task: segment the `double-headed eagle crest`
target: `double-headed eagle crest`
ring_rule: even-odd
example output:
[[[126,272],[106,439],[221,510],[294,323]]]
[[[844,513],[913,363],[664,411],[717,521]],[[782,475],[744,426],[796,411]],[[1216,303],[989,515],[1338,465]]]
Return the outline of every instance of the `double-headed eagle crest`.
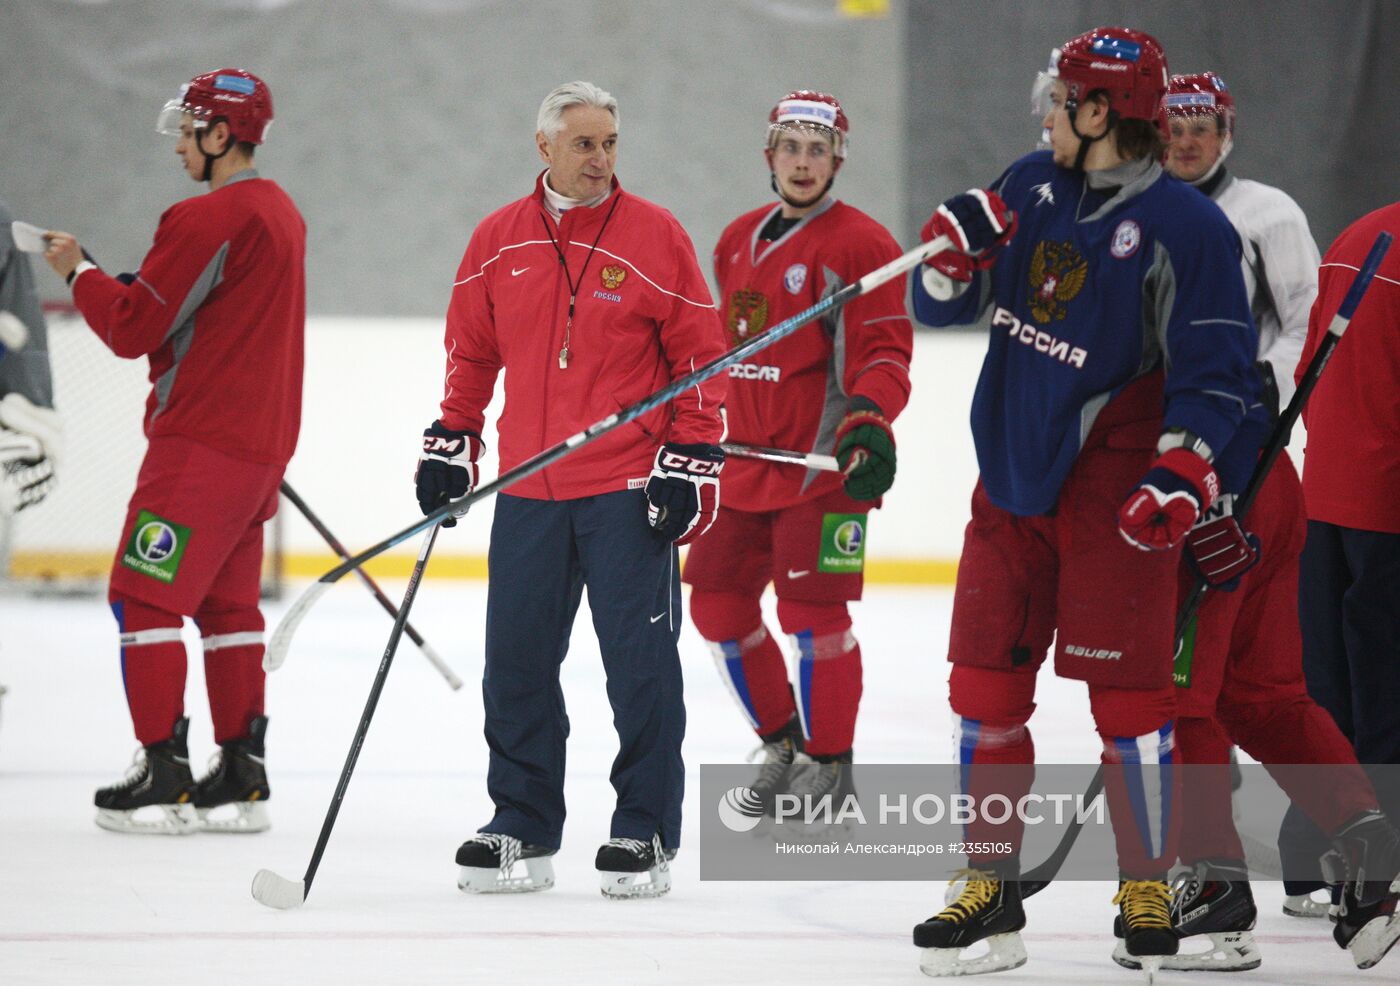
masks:
[[[1030,262],[1029,281],[1032,291],[1028,304],[1034,317],[1040,324],[1063,319],[1067,313],[1067,303],[1081,291],[1087,278],[1087,262],[1070,242],[1041,241],[1035,248]]]

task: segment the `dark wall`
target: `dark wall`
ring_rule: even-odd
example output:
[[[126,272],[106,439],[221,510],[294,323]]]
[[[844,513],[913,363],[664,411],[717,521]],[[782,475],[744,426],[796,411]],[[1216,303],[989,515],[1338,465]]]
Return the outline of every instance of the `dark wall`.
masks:
[[[1352,220],[1400,197],[1400,128],[1397,124],[1397,96],[1400,92],[1400,4],[1378,0],[1339,3],[1301,0],[1290,2],[1108,2],[1101,0],[1049,4],[990,0],[973,4],[915,2],[909,7],[905,48],[908,64],[908,136],[905,144],[908,205],[904,235],[911,236],[943,198],[965,188],[990,182],[1014,159],[1032,148],[1040,135],[1039,121],[1031,115],[1029,95],[1036,74],[1047,66],[1051,48],[1097,25],[1122,25],[1144,30],[1161,40],[1172,72],[1216,71],[1228,82],[1238,105],[1236,146],[1227,163],[1234,173],[1283,188],[1303,206],[1321,250]]]

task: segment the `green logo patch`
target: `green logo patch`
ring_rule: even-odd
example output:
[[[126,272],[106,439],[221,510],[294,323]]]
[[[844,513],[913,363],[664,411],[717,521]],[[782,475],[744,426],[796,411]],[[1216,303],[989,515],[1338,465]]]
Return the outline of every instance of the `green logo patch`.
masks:
[[[1186,688],[1191,686],[1195,639],[1197,630],[1197,619],[1193,617],[1183,636],[1181,645],[1175,656],[1173,672],[1173,678],[1176,686]]]
[[[863,571],[865,543],[865,528],[866,516],[862,514],[824,514],[818,570],[825,573],[859,573]]]
[[[144,509],[139,512],[132,536],[122,556],[122,565],[168,584],[173,582],[191,533],[189,528],[164,519]]]

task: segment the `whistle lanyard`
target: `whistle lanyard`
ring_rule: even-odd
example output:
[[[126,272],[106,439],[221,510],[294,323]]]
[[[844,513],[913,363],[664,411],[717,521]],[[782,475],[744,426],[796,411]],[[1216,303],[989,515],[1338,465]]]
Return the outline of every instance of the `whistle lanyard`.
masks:
[[[556,252],[560,264],[563,268],[570,291],[570,296],[565,338],[558,357],[559,369],[567,369],[570,353],[570,340],[578,290],[582,285],[587,268],[620,198],[619,194],[614,194],[613,200],[600,228],[599,232],[588,252],[577,283],[572,278],[565,256],[556,239],[547,219],[541,214],[541,221],[545,226],[547,235]]]

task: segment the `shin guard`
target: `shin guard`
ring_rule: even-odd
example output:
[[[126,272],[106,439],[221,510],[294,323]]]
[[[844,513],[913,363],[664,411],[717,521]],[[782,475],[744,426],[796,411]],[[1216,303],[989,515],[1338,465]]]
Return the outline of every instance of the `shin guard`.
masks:
[[[135,734],[141,746],[150,746],[170,739],[174,725],[183,715],[183,702],[187,665],[186,653],[181,638],[182,617],[132,599],[117,597],[109,601],[119,628],[122,675]]]

